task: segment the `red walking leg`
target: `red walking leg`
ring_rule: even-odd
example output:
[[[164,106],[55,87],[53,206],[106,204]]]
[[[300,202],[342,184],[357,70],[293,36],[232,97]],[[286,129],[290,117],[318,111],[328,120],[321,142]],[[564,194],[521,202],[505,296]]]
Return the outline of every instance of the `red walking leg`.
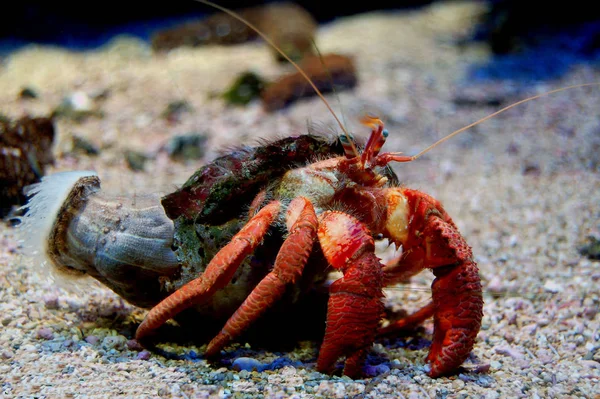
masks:
[[[331,285],[325,336],[321,347],[317,365],[318,371],[330,373],[339,357],[346,356],[344,374],[351,377],[359,376],[367,353],[373,343],[383,312],[382,293],[383,275],[382,266],[374,252],[374,242],[367,228],[352,216],[339,212],[325,212],[320,219],[318,234],[323,253],[333,267],[342,271],[344,276]]]
[[[232,239],[229,243],[220,250],[210,262],[202,275],[186,284],[151,309],[136,331],[136,339],[142,340],[170,319],[182,311],[196,304],[208,300],[217,290],[226,286],[241,263],[260,243],[278,214],[280,209],[279,201],[273,201],[260,210]]]
[[[286,217],[289,233],[278,254],[272,271],[262,279],[243,303],[229,319],[221,331],[209,344],[206,351],[206,356],[215,356],[228,343],[239,335],[257,319],[283,295],[288,284],[293,284],[302,273],[315,241],[318,222],[314,209],[309,200],[303,197],[298,197],[292,201],[288,209]]]
[[[415,312],[392,323],[386,327],[379,330],[378,335],[387,335],[402,331],[413,329],[422,324],[426,320],[434,316],[435,311],[435,307],[433,302],[431,302]]]

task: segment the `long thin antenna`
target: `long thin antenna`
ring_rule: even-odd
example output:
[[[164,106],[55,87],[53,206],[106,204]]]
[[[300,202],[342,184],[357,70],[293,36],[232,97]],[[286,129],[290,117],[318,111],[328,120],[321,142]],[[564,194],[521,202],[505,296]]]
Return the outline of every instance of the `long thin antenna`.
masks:
[[[299,73],[304,77],[331,113],[344,133],[354,151],[355,154],[359,154],[358,153],[353,143],[350,135],[321,92],[307,74],[303,71],[301,67],[286,54],[266,35],[255,26],[236,13],[226,8],[207,0],[193,0],[195,1],[212,7],[226,13],[232,17],[247,25],[251,29],[255,31],[261,38],[271,46],[280,54],[292,65],[296,68]]]
[[[326,67],[323,56],[315,42],[311,37],[311,43],[321,61],[321,63],[326,72],[332,88],[335,97],[341,112],[342,119],[343,125],[346,125],[345,115],[344,108],[341,101],[339,94],[336,90],[333,77],[330,72],[330,70]],[[353,157],[358,157],[359,154],[355,146],[353,136],[348,137],[349,135],[346,131],[342,132],[345,134],[351,149]]]
[[[440,144],[446,141],[464,131],[470,129],[470,128],[496,116],[512,108],[527,102],[556,93],[571,89],[592,86],[598,86],[600,83],[587,83],[585,84],[581,84],[569,86],[553,90],[524,99],[503,108],[464,127],[453,132],[434,143],[415,155],[411,157],[411,161],[416,159],[428,152]]]

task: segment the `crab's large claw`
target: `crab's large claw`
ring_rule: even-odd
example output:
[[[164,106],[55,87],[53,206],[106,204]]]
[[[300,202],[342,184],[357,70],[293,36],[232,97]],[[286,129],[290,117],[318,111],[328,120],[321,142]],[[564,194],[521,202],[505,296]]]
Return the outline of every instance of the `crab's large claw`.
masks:
[[[464,361],[468,356],[474,345],[475,340],[480,328],[483,312],[482,290],[477,265],[473,260],[471,250],[452,222],[436,216],[430,216],[424,231],[425,241],[425,261],[428,267],[432,268],[436,278],[432,285],[432,293],[434,309],[434,337],[427,360],[430,364],[431,368],[429,375],[435,377],[454,372]]]
[[[318,371],[330,373],[339,357],[346,356],[344,374],[353,378],[361,373],[365,357],[374,340],[383,311],[382,294],[383,275],[382,266],[374,253],[374,242],[368,230],[360,221],[349,215],[339,212],[326,212],[321,216],[318,234],[319,240],[325,257],[333,267],[342,271],[344,276],[331,285],[326,330],[317,365]]]
[[[432,285],[432,302],[413,314],[380,330],[380,334],[389,334],[418,325],[429,317],[434,316],[434,335],[427,361],[430,365],[429,376],[436,377],[455,372],[468,356],[474,345],[475,340],[480,328],[483,312],[482,290],[477,266],[473,259],[472,251],[449,216],[437,200],[417,190],[403,189],[395,190],[390,192],[396,197],[405,199],[405,211],[398,214],[405,216],[405,223],[396,223],[399,218],[393,219],[392,226],[405,226],[401,234],[390,235],[403,245],[403,254],[395,261],[386,265],[384,269],[384,281],[386,285],[401,281],[413,275],[423,268],[431,268],[436,278]]]

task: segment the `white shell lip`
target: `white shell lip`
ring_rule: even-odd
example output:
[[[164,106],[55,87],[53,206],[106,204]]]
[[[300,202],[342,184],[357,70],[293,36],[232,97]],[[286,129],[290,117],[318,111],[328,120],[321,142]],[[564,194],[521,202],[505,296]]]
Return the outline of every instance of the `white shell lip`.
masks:
[[[23,255],[32,260],[34,267],[38,268],[48,277],[52,278],[52,272],[54,268],[50,266],[46,253],[48,249],[48,239],[59,212],[76,183],[82,178],[97,177],[96,171],[79,171],[61,172],[43,177],[41,182],[26,187],[24,191],[29,198],[28,203],[20,208],[27,211],[20,219],[21,223],[17,228],[17,238],[23,249]]]

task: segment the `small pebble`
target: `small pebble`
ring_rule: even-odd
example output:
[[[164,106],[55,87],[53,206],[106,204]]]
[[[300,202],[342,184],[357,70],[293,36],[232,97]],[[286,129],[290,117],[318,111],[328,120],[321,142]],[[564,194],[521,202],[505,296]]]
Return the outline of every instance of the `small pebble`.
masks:
[[[464,381],[461,380],[461,379],[457,379],[452,382],[452,389],[457,391],[463,388],[465,385]]]
[[[232,364],[232,369],[238,371],[245,370],[250,371],[254,370],[259,371],[265,366],[261,362],[253,358],[245,357],[241,357],[234,360]]]
[[[196,133],[187,133],[189,134],[179,135],[174,137],[166,144],[166,150],[171,159],[182,161],[189,160],[196,160],[200,159],[204,156],[207,140],[207,135]]]
[[[599,307],[597,306],[593,306],[594,305],[587,307],[587,305],[584,309],[583,314],[588,320],[593,320],[599,310]]]
[[[494,360],[490,362],[490,367],[494,369],[500,369],[502,367],[502,363]]]
[[[51,341],[43,345],[44,348],[50,351],[55,353],[64,350],[63,342],[59,341]]]
[[[94,144],[85,138],[75,135],[72,138],[72,146],[74,151],[94,156],[99,154],[100,152],[99,148]]]
[[[506,346],[502,346],[500,347],[496,347],[495,349],[496,353],[498,353],[504,355],[509,356],[516,359],[521,359],[525,356],[519,350],[511,347]]]
[[[145,164],[148,159],[148,157],[143,153],[131,150],[126,150],[124,155],[127,165],[131,170],[136,171],[143,171]]]
[[[584,366],[589,368],[600,369],[600,362],[598,362],[591,360],[582,360],[581,363]]]
[[[546,280],[545,285],[544,283],[544,288],[547,292],[556,293],[561,292],[563,291],[563,287],[559,284],[555,282],[552,280]]]
[[[102,348],[106,350],[120,349],[124,347],[125,346],[127,341],[125,337],[123,336],[118,335],[116,336],[108,336],[103,339],[102,344]]]
[[[177,100],[168,104],[164,111],[162,112],[161,117],[171,122],[178,122],[184,113],[190,113],[194,110],[189,103],[185,100]]]
[[[22,99],[34,99],[38,98],[38,96],[37,92],[33,89],[29,87],[25,87],[20,91],[19,96]]]
[[[85,340],[86,342],[92,345],[96,345],[99,341],[99,337],[98,337],[94,335],[90,335],[85,338]]]
[[[53,339],[54,337],[54,335],[53,330],[47,327],[41,327],[37,332],[37,337],[42,339],[49,340]]]
[[[135,339],[131,339],[126,342],[126,345],[129,350],[138,351],[143,351],[144,349],[140,343],[136,340]]]
[[[54,294],[49,294],[44,296],[43,300],[44,300],[45,307],[48,309],[58,309],[59,307],[58,296]]]
[[[149,360],[151,356],[151,354],[150,352],[146,350],[142,350],[142,351],[138,353],[136,358],[139,360]]]
[[[64,98],[61,104],[53,111],[53,116],[64,117],[79,122],[91,116],[102,116],[101,112],[95,109],[93,99],[84,92],[75,92]]]
[[[372,366],[370,365],[365,367],[364,370],[365,374],[370,377],[374,377],[383,374],[387,373],[390,371],[390,367],[388,365],[384,364],[378,364],[380,365]]]

